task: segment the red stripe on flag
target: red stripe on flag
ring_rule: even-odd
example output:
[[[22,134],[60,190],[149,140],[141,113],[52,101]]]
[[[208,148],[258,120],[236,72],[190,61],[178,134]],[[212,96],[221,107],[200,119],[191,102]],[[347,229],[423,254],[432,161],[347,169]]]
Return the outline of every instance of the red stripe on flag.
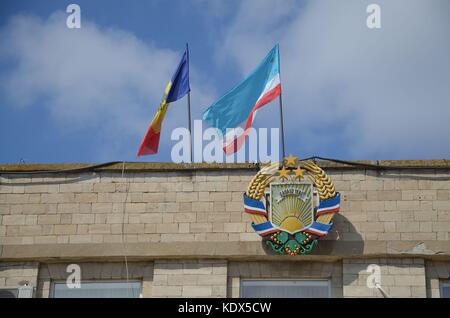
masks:
[[[260,108],[268,103],[269,103],[281,94],[281,84],[278,84],[278,85],[269,91],[260,98],[256,104],[253,111],[259,108]]]
[[[223,151],[228,155],[237,152],[241,148],[245,141],[249,133],[253,120],[255,112],[260,108],[272,101],[281,94],[281,84],[278,85],[263,95],[257,102],[250,113],[246,123],[246,127],[243,134],[235,138],[232,142],[227,145],[223,147]]]
[[[150,125],[142,141],[137,153],[137,156],[155,154],[158,152],[158,149],[160,137],[160,133],[155,133],[153,130],[152,126]]]

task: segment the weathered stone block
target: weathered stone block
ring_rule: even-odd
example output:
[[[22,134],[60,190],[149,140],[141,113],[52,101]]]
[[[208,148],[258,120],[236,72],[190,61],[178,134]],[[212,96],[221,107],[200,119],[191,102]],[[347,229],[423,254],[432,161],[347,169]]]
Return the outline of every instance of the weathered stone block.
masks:
[[[61,235],[66,235],[75,234],[77,231],[77,226],[75,225],[69,225],[65,224],[67,225],[55,225],[54,228],[54,232],[56,235],[63,234]]]
[[[38,224],[59,224],[60,222],[61,215],[39,215],[38,220]]]
[[[5,225],[25,225],[25,215],[4,215],[2,218],[2,224]]]
[[[111,225],[109,224],[91,224],[90,223],[88,232],[91,234],[110,234],[111,232]]]
[[[74,213],[76,214],[72,214],[72,223],[75,224],[91,224],[95,222],[95,215],[93,214],[84,214]]]

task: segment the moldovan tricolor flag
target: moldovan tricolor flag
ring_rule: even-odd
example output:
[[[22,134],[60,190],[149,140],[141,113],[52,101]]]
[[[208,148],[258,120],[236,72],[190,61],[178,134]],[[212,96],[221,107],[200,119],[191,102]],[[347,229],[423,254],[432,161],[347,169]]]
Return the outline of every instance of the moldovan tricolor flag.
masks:
[[[244,80],[207,109],[203,115],[203,119],[220,130],[225,137],[223,150],[229,155],[239,150],[244,143],[250,131],[251,126],[259,109],[272,101],[281,94],[281,87],[279,71],[279,48],[277,44],[269,53],[255,70]],[[240,129],[240,133],[236,129],[245,123],[245,128]]]
[[[189,56],[188,49],[186,46],[186,49],[174,75],[167,85],[161,102],[157,112],[152,121],[141,143],[137,153],[137,156],[156,154],[158,151],[162,122],[168,109],[169,103],[173,102],[183,97],[190,92],[189,79]]]

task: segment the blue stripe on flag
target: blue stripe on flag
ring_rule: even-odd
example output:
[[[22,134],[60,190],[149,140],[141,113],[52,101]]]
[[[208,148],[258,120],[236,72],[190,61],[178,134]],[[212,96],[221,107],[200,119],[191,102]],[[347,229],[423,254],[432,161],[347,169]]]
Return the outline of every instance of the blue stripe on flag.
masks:
[[[243,122],[247,120],[252,109],[263,92],[266,85],[273,76],[279,72],[279,48],[277,44],[250,75],[243,81],[228,92],[203,112],[203,120],[212,126],[218,129],[225,135],[227,128],[236,128]]]
[[[172,84],[166,99],[168,103],[173,102],[181,98],[186,95],[190,91],[189,78],[189,55],[188,48],[186,45],[186,49],[178,66],[176,71],[171,80]]]

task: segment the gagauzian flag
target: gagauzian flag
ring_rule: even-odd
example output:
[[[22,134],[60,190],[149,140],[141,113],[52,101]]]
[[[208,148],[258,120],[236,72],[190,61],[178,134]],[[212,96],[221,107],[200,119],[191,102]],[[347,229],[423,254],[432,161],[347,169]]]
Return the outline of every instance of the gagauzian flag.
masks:
[[[245,79],[208,108],[203,114],[203,120],[207,121],[210,125],[219,129],[225,137],[223,149],[227,155],[231,154],[239,150],[244,143],[250,131],[251,126],[259,109],[272,101],[281,94],[281,87],[279,71],[279,48],[277,44],[253,72]],[[240,129],[240,133],[236,128],[240,127],[245,123],[244,129]]]

